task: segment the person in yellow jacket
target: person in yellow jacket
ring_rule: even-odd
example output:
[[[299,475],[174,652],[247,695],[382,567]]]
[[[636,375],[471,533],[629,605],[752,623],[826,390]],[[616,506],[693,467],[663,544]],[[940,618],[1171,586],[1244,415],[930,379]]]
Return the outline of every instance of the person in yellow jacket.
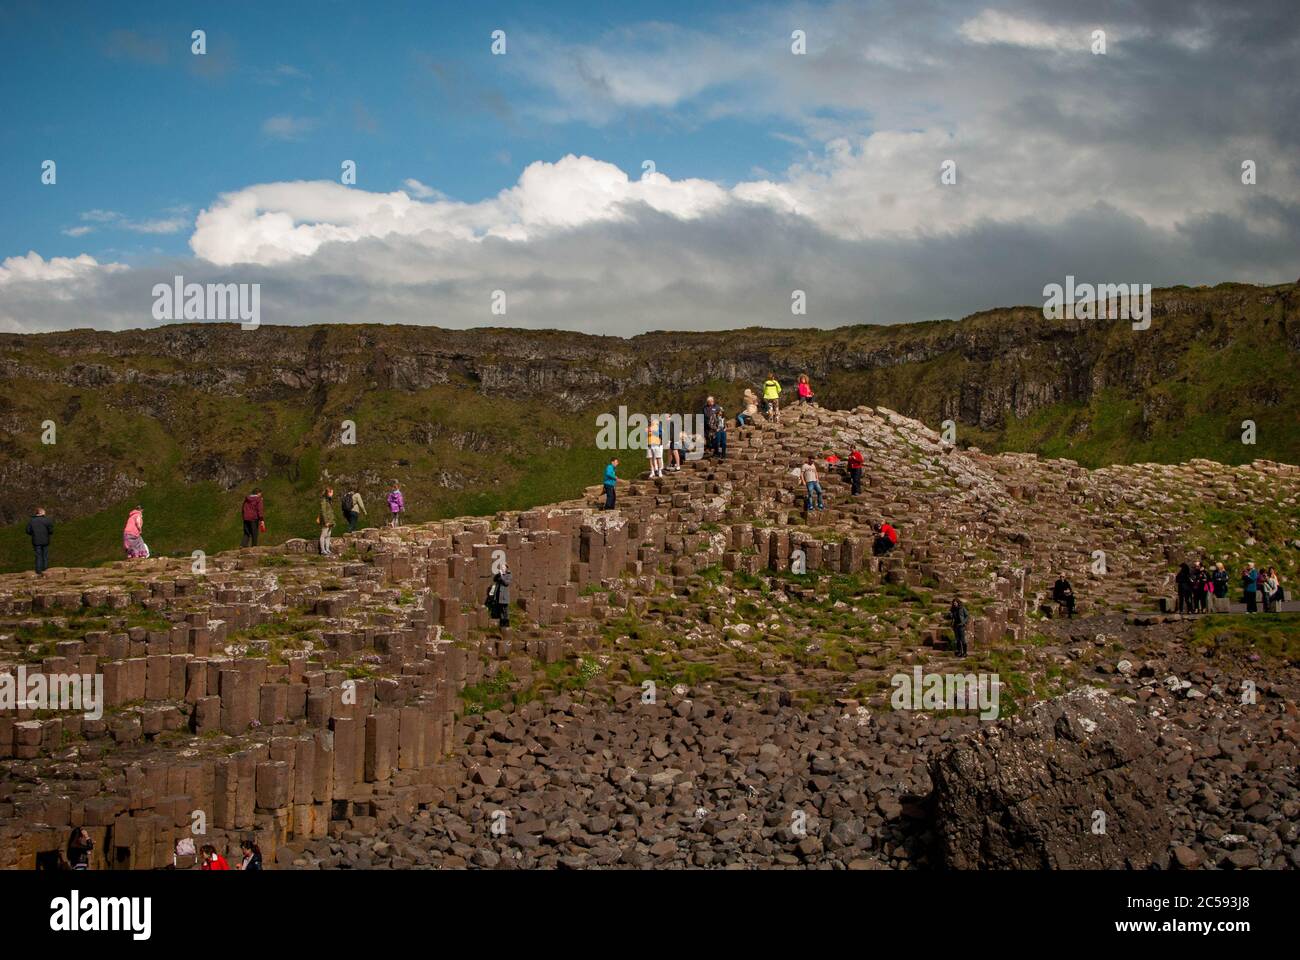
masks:
[[[781,392],[781,387],[771,372],[763,385],[764,414],[774,420],[779,421],[779,400]]]

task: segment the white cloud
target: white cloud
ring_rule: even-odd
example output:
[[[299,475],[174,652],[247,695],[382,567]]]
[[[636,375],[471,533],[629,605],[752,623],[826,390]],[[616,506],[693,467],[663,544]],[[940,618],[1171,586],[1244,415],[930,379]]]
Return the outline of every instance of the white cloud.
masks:
[[[75,258],[53,257],[47,261],[34,251],[30,251],[24,256],[11,256],[0,263],[0,286],[21,283],[51,283],[92,278],[98,274],[127,270],[125,265],[115,263],[101,264],[92,256],[83,253]]]
[[[282,114],[269,117],[263,121],[261,128],[263,135],[273,139],[286,140],[295,140],[300,139],[313,130],[317,124],[314,119]]]
[[[977,44],[1002,44],[1046,50],[1081,51],[1089,48],[1091,44],[1091,31],[1072,26],[1058,26],[1020,17],[991,9],[986,9],[960,25],[959,32],[968,40]]]
[[[61,231],[64,235],[71,237],[81,237],[94,231],[94,227],[84,225],[68,228],[66,228]]]
[[[417,199],[424,200],[432,198],[442,200],[448,198],[442,192],[431,187],[414,178],[408,178],[404,181],[404,185],[413,197]]]
[[[121,221],[120,226],[133,232],[149,234],[172,234],[180,232],[190,225],[190,220],[184,217],[172,217],[168,218],[139,221]]]

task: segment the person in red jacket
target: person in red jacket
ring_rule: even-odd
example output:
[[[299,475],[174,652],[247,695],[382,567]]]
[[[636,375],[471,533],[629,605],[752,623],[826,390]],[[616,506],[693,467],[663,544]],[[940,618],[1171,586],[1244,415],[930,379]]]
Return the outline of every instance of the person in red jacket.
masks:
[[[860,495],[864,464],[864,458],[861,452],[855,448],[850,453],[847,462],[847,467],[851,482],[851,495]]]
[[[242,507],[243,533],[242,546],[257,546],[259,534],[263,528],[264,516],[264,504],[260,488],[254,488],[252,492],[246,496]]]
[[[212,844],[204,844],[201,849],[201,864],[200,869],[205,871],[214,870],[230,870],[229,865],[225,858],[218,853]]]
[[[873,554],[879,557],[888,553],[897,545],[898,535],[896,529],[886,522],[882,522],[876,525],[877,534],[873,546]]]

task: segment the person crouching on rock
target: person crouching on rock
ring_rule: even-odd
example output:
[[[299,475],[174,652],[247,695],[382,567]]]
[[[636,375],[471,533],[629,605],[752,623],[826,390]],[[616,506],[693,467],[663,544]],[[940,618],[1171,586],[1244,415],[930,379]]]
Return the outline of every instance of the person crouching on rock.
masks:
[[[204,871],[229,871],[230,867],[225,858],[218,853],[214,845],[206,844],[201,847],[201,864],[200,869]]]
[[[503,561],[501,569],[494,574],[492,586],[489,591],[488,604],[491,615],[498,620],[498,624],[503,630],[509,628],[509,620],[510,588],[512,581],[512,576],[507,564]]]
[[[966,628],[970,619],[968,611],[958,596],[954,597],[946,615],[953,625],[955,651],[958,657],[967,657]]]
[[[333,504],[333,487],[326,486],[322,494],[317,521],[320,528],[319,543],[320,555],[325,556],[331,555],[331,544],[332,528],[336,521]]]
[[[142,537],[143,523],[143,507],[138,505],[130,513],[123,532],[123,542],[128,559],[149,558],[149,550]]]
[[[880,522],[875,527],[877,534],[873,543],[873,556],[883,556],[889,553],[897,545],[898,535],[896,529],[886,522]]]
[[[1072,619],[1075,602],[1074,594],[1070,583],[1062,570],[1053,588],[1053,599],[1060,607],[1064,607],[1068,619]]]

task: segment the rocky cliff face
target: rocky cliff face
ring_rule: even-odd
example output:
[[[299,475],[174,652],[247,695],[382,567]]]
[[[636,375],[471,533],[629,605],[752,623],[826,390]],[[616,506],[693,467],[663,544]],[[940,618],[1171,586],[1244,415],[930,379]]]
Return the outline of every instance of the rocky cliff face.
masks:
[[[651,333],[627,340],[562,332],[485,329],[462,331],[379,325],[241,329],[231,324],[192,324],[118,333],[80,331],[0,339],[0,519],[13,523],[38,499],[57,502],[66,516],[86,515],[163,479],[212,483],[225,490],[282,474],[287,483],[315,483],[322,471],[336,477],[359,476],[362,469],[421,483],[410,449],[428,451],[438,491],[522,482],[523,468],[502,462],[502,452],[547,472],[538,455],[562,447],[591,448],[593,415],[626,404],[692,410],[708,389],[734,410],[740,390],[773,372],[791,389],[798,372],[809,372],[822,405],[842,408],[877,402],[929,422],[955,421],[959,443],[1067,455],[1089,464],[1129,460],[1300,460],[1294,369],[1300,342],[1300,301],[1296,283],[1272,287],[1237,285],[1156,291],[1150,330],[1134,331],[1127,320],[1045,320],[1037,307],[998,309],[955,321],[813,330],[746,329],[716,333]],[[356,421],[371,447],[355,464],[336,440],[344,419]],[[39,442],[46,421],[78,436],[51,451]],[[1258,444],[1244,448],[1237,437],[1244,419],[1258,423]]]

